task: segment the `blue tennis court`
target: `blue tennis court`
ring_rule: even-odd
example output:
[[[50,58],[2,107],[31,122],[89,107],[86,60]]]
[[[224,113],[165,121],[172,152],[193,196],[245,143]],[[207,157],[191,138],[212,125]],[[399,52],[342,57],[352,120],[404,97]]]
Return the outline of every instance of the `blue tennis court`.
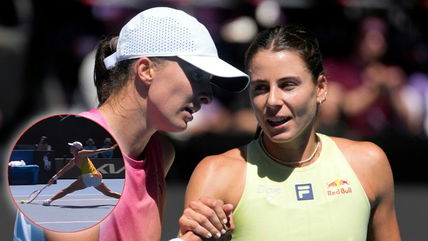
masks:
[[[23,213],[34,222],[43,227],[52,230],[66,232],[78,231],[93,226],[103,219],[110,213],[117,203],[118,199],[106,196],[92,187],[74,192],[60,199],[53,201],[50,206],[42,206],[43,201],[49,198],[75,181],[75,179],[59,179],[56,184],[50,186],[43,190],[37,198],[32,202],[28,204],[21,204],[19,200],[25,200],[31,192],[44,186],[44,184],[34,185],[10,185],[12,195]],[[103,181],[112,191],[122,193],[124,183],[124,179],[103,179]]]

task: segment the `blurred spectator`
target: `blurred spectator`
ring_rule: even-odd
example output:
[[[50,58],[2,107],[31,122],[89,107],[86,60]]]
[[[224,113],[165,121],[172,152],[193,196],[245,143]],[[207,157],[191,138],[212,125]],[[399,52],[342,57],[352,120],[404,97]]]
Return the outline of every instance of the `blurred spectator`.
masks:
[[[114,150],[110,150],[112,151],[108,151],[100,153],[98,155],[99,158],[112,158],[114,153]],[[104,146],[103,144],[102,148],[108,148],[112,146],[113,144],[112,139],[108,137],[104,139]]]
[[[342,133],[334,133],[356,139],[365,139],[376,138],[390,131],[408,131],[408,123],[409,113],[402,99],[403,90],[406,83],[406,75],[401,67],[387,64],[384,57],[388,48],[388,24],[379,17],[370,16],[364,18],[360,26],[354,53],[346,59],[326,59],[325,65],[330,84],[326,105],[322,106],[320,128],[334,123],[342,127]],[[341,112],[344,116],[345,123],[341,122],[340,116]]]
[[[86,150],[95,150],[97,149],[97,145],[96,147],[94,140],[92,138],[88,138],[85,143],[87,145],[84,145],[83,149]],[[98,156],[98,154],[95,154],[88,157],[92,158],[97,158]]]
[[[54,154],[51,146],[48,142],[48,140],[47,136],[41,136],[39,141],[35,146],[34,156],[33,157],[36,164],[40,167],[39,178],[38,182],[41,183],[46,183],[55,172],[56,170],[56,166],[54,160],[53,162]]]
[[[410,130],[412,134],[422,136],[426,138],[428,137],[428,75],[424,73],[420,72],[416,72],[409,77],[409,83],[405,91],[404,97],[405,103],[409,111],[409,116]]]
[[[51,151],[52,149],[53,148],[49,145],[48,140],[49,139],[45,136],[41,136],[40,139],[39,143],[35,145],[35,149],[38,151]]]
[[[44,162],[43,163],[44,170],[48,171],[51,169],[52,165],[51,161],[49,159],[49,155],[52,150],[52,148],[50,144],[49,146],[48,139],[46,136],[41,136],[39,141],[35,146],[36,153],[37,157],[36,158],[37,160],[40,159]]]

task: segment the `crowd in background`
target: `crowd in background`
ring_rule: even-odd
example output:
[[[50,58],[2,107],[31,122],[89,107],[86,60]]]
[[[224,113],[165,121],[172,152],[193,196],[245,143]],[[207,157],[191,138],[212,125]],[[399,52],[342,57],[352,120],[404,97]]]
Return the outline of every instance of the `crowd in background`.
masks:
[[[6,142],[26,120],[35,115],[62,112],[79,112],[97,106],[96,95],[92,80],[93,64],[93,49],[104,34],[117,34],[121,25],[138,12],[153,6],[168,6],[182,9],[199,19],[209,30],[217,44],[220,57],[243,70],[244,51],[256,33],[264,28],[283,23],[293,23],[305,25],[318,36],[324,56],[326,73],[329,81],[328,97],[319,114],[319,132],[359,140],[372,140],[384,149],[390,159],[395,175],[399,181],[424,181],[422,171],[411,169],[412,163],[423,162],[428,150],[428,32],[425,25],[428,21],[428,0],[376,0],[372,1],[342,0],[325,0],[321,1],[303,0],[219,0],[215,1],[193,0],[148,0],[144,1],[132,0],[3,0],[0,4],[0,123],[1,143]],[[248,92],[236,93],[225,92],[213,86],[215,100],[202,108],[185,132],[170,135],[177,150],[177,161],[170,174],[170,178],[188,178],[192,169],[201,158],[249,142],[256,129],[256,121],[249,105]]]

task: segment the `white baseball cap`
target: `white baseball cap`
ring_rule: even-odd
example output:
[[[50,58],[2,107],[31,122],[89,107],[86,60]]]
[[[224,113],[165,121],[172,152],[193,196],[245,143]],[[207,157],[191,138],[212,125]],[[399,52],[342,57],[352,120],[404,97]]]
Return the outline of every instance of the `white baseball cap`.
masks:
[[[71,143],[68,143],[69,146],[72,146],[79,150],[82,150],[83,148],[83,147],[82,143],[78,141],[75,141]]]
[[[183,11],[165,7],[156,7],[143,11],[134,17],[121,29],[118,40],[117,47],[117,51],[104,59],[104,63],[107,69],[111,69],[119,62],[125,60],[143,57],[169,57],[176,56],[196,67],[204,71],[220,78],[213,78],[212,83],[220,87],[232,91],[242,91],[249,85],[249,78],[246,74],[219,58],[216,47],[206,27],[193,17]]]

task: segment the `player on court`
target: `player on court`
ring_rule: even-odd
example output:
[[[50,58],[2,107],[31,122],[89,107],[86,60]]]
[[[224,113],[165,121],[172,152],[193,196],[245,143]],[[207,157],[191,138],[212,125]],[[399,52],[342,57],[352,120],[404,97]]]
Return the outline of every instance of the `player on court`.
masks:
[[[386,154],[376,145],[369,142],[359,142],[341,138],[330,137],[316,132],[316,119],[319,107],[327,98],[327,79],[322,67],[322,59],[317,39],[306,28],[290,25],[268,29],[260,33],[249,47],[246,54],[246,67],[251,79],[250,95],[253,108],[258,121],[260,132],[252,142],[245,146],[233,149],[222,154],[207,157],[200,162],[194,171],[187,188],[185,199],[185,210],[180,220],[181,230],[195,229],[200,233],[203,228],[199,225],[201,217],[208,216],[208,220],[218,219],[206,231],[218,237],[228,229],[201,200],[208,198],[218,199],[235,207],[232,215],[235,227],[232,233],[232,240],[259,241],[295,240],[316,241],[322,240],[335,241],[351,240],[400,241],[400,235],[394,205],[394,189],[392,172]],[[189,227],[190,220],[196,221]]]
[[[93,187],[104,194],[104,195],[120,199],[121,194],[116,192],[111,191],[102,181],[102,175],[95,167],[91,161],[88,156],[94,155],[95,154],[113,150],[117,147],[117,144],[109,148],[103,148],[95,150],[83,150],[83,146],[81,142],[76,141],[68,144],[70,147],[70,151],[74,157],[56,174],[50,179],[48,183],[52,184],[61,176],[69,170],[74,166],[76,166],[80,169],[81,173],[78,179],[71,184],[66,188],[60,191],[52,197],[44,201],[42,205],[49,206],[52,201],[56,200],[65,196],[68,194],[78,190],[84,189],[88,187]]]

